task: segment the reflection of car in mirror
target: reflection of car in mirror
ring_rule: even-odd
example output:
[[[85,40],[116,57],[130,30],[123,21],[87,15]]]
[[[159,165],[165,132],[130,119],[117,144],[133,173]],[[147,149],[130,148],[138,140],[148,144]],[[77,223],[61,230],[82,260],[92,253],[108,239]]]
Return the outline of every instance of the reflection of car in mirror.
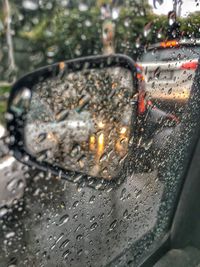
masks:
[[[62,79],[58,76],[51,79],[40,82],[33,88],[30,108],[26,122],[25,134],[27,149],[36,156],[45,151],[47,162],[56,163],[64,168],[72,170],[79,170],[94,176],[100,176],[109,179],[117,174],[115,166],[127,153],[131,121],[132,110],[130,104],[130,100],[133,96],[133,79],[130,71],[120,67],[112,67],[112,68],[84,70],[73,73],[62,75]],[[38,99],[44,104],[40,106],[40,112],[37,111]],[[65,111],[65,117],[61,120],[59,115]],[[37,138],[43,135],[43,138]]]
[[[135,118],[133,101],[136,90],[136,73],[134,64],[130,58],[123,56],[110,56],[81,59],[52,66],[49,74],[50,67],[39,70],[38,81],[34,84],[30,83],[31,74],[24,78],[23,84],[23,88],[29,87],[31,91],[31,100],[28,113],[26,115],[24,132],[25,148],[28,154],[36,158],[41,164],[45,161],[52,165],[56,165],[61,168],[77,172],[85,173],[88,175],[110,179],[117,176],[123,164],[128,152],[129,142],[131,135],[133,118]],[[16,84],[16,92],[14,89],[11,111],[19,115],[20,106],[24,101],[15,101],[20,97],[17,95],[24,95],[24,89],[20,89]],[[25,109],[21,108],[26,114]]]

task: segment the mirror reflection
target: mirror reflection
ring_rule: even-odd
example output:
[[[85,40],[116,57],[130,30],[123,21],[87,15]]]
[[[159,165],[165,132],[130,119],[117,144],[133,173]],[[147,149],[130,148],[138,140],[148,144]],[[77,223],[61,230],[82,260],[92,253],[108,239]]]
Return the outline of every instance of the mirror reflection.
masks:
[[[109,179],[114,178],[119,172],[127,155],[129,145],[132,110],[131,101],[134,92],[133,83],[133,74],[127,69],[120,67],[110,68],[84,70],[55,77],[38,83],[33,89],[29,112],[27,115],[25,135],[26,146],[29,152],[41,161],[52,163],[62,168],[81,172],[91,176]]]

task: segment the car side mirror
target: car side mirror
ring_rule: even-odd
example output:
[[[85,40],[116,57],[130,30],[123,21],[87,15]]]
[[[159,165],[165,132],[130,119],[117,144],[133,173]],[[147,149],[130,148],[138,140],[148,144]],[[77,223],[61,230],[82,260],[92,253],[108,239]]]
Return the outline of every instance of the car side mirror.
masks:
[[[134,98],[137,93],[137,81],[135,64],[130,57],[118,54],[107,56],[95,56],[71,60],[54,64],[40,69],[23,77],[13,86],[8,105],[8,129],[11,139],[10,148],[18,160],[45,171],[49,171],[72,182],[78,182],[84,176],[90,186],[99,181],[104,184],[123,178],[126,173],[126,163],[130,158],[132,148],[137,115],[137,106]]]

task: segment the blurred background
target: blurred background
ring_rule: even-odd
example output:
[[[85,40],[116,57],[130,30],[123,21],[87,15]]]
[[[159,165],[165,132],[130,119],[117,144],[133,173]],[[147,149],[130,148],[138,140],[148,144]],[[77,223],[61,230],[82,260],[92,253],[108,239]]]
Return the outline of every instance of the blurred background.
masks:
[[[53,63],[61,60],[102,53],[102,25],[104,20],[108,17],[115,23],[115,40],[114,44],[116,53],[123,53],[128,55],[135,59],[141,54],[148,45],[154,43],[166,40],[167,36],[168,20],[167,14],[171,10],[175,10],[177,15],[177,22],[179,23],[181,36],[185,38],[199,38],[200,32],[200,11],[199,2],[194,0],[177,1],[149,0],[120,0],[116,1],[110,0],[86,0],[82,1],[76,0],[17,0],[13,1],[7,0],[3,0],[0,4],[0,95],[0,121],[3,122],[3,113],[6,107],[6,100],[8,96],[11,84],[18,78],[24,74],[41,66]]]

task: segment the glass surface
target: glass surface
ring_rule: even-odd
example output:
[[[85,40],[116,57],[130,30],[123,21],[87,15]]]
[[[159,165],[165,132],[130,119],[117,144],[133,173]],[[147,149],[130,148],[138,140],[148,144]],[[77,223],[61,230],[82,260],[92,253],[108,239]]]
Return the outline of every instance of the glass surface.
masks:
[[[132,75],[130,71],[122,67],[110,68],[85,70],[60,76],[56,78],[50,78],[35,85],[33,89],[30,107],[27,115],[25,131],[26,146],[29,152],[41,161],[43,161],[57,165],[67,170],[71,170],[84,173],[91,176],[109,179],[115,178],[120,170],[127,155],[130,137],[132,113],[132,109],[131,101],[135,92]]]
[[[163,48],[156,49],[149,51],[148,52],[143,54],[141,58],[139,58],[139,61],[144,62],[154,62],[158,61],[162,62],[169,61],[174,61],[187,60],[198,59],[200,55],[200,46],[196,46],[192,45],[193,46],[184,46],[173,48],[167,48],[161,49]]]
[[[2,0],[0,4],[0,171],[0,266],[80,267],[121,266],[138,266],[157,248],[170,229],[182,182],[183,173],[189,164],[192,154],[191,145],[196,125],[199,124],[199,89],[194,86],[199,84],[199,76],[194,84],[195,71],[198,66],[200,30],[200,6],[197,0],[172,1],[124,0],[117,1],[91,0]],[[9,136],[5,128],[5,120],[12,120],[12,114],[6,113],[7,101],[13,82],[28,72],[49,64],[85,56],[107,54],[122,53],[135,60],[143,58],[137,62],[138,91],[137,126],[133,140],[134,156],[127,164],[127,172],[118,163],[105,160],[110,174],[102,174],[103,169],[96,171],[95,175],[108,179],[120,171],[126,179],[120,184],[112,182],[110,187],[101,190],[102,183],[100,178],[95,188],[86,187],[82,173],[76,177],[76,185],[54,175],[18,162],[13,156],[13,151],[9,151],[8,144],[13,142],[14,136]],[[108,106],[119,100],[117,96],[113,96],[113,102],[109,102],[109,92],[113,90],[111,85],[103,94],[106,80],[101,81],[104,86],[97,94],[95,84],[91,91],[77,96],[73,89],[69,91],[61,86],[67,84],[55,79],[35,87],[31,109],[32,113],[27,122],[27,145],[41,162],[46,154],[35,151],[44,147],[37,144],[47,139],[46,147],[54,152],[47,157],[54,163],[66,166],[72,170],[81,171],[81,166],[92,166],[98,147],[93,150],[93,144],[97,137],[102,144],[108,134],[97,133],[97,125],[101,127],[106,124],[106,131],[113,129],[114,133],[124,134],[123,115],[127,120],[125,126],[129,128],[131,116],[129,99],[126,107],[125,100],[130,98],[120,96],[119,107],[115,111]],[[149,52],[150,47],[158,43],[185,39],[194,45],[177,48],[166,48]],[[73,137],[60,136],[59,125],[70,122],[71,130],[74,126]],[[104,97],[106,103],[102,113],[92,110],[87,101],[94,105]],[[30,100],[30,91],[25,88],[16,100],[15,105]],[[88,151],[88,146],[92,151],[85,159],[88,164],[84,165],[83,151]],[[117,79],[122,77],[127,81],[124,72],[118,69]],[[46,126],[51,128],[56,123],[56,138]],[[110,69],[100,70],[105,75],[111,77]],[[36,146],[33,140],[34,135],[40,135]],[[122,154],[127,154],[128,150],[126,141]],[[107,128],[107,121],[115,116],[117,123],[112,120]],[[63,102],[66,98],[72,102],[67,101],[67,107],[63,109]],[[70,157],[63,155],[63,150],[72,153]],[[43,122],[46,132],[39,133]],[[93,175],[91,169],[84,169],[88,174]],[[84,129],[77,132],[77,124]],[[68,95],[60,97],[62,90]],[[111,148],[116,139],[112,137]],[[121,79],[117,84],[123,87]],[[31,124],[37,126],[37,130],[32,128]],[[48,90],[53,94],[47,97]],[[173,9],[177,12],[168,14]],[[73,79],[72,84],[79,82]],[[92,76],[99,74],[91,72]],[[118,152],[113,155],[118,158]],[[57,134],[61,141],[57,141]]]

